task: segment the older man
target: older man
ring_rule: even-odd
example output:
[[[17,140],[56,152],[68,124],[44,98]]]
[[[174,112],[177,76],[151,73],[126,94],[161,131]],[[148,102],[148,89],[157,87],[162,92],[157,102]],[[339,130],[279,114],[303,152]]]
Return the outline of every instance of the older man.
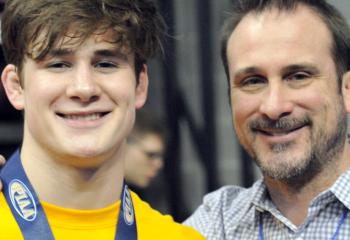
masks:
[[[251,188],[245,189],[234,186],[228,186],[206,196],[203,204],[186,223],[196,228],[210,239],[350,239],[350,217],[348,213],[350,206],[350,147],[347,141],[347,115],[350,111],[350,32],[346,21],[335,8],[323,0],[245,0],[234,2],[235,6],[232,15],[226,22],[222,44],[222,57],[228,78],[234,127],[240,142],[262,170],[263,178],[255,183]]]

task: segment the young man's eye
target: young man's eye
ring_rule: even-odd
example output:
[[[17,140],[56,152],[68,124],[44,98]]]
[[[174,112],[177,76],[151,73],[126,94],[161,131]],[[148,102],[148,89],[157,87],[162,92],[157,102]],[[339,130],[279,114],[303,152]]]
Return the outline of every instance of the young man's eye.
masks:
[[[65,70],[71,67],[71,64],[70,64],[66,62],[52,62],[47,64],[47,68],[53,71],[58,71],[60,72]]]
[[[97,62],[95,65],[95,67],[100,68],[116,68],[117,66],[117,64],[109,61],[99,61],[101,62]]]

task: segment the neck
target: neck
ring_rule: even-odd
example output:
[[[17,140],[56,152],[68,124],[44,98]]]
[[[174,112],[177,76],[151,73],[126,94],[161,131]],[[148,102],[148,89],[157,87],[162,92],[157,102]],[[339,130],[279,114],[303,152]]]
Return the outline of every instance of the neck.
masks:
[[[98,160],[102,163],[87,167],[66,164],[70,161],[75,161],[72,158],[61,161],[56,160],[46,152],[33,152],[31,148],[26,147],[23,143],[21,154],[21,158],[24,169],[40,200],[56,205],[67,208],[78,209],[96,209],[105,207],[114,203],[120,199],[123,181],[124,171],[123,161],[125,144],[123,143],[121,147],[112,154],[111,153],[108,159]],[[85,159],[80,158],[79,162],[93,161],[91,158]]]
[[[339,158],[329,164],[329,166],[325,166],[323,170],[312,178],[312,179],[302,186],[295,187],[295,186],[283,181],[273,179],[266,176],[264,178],[268,191],[273,202],[283,215],[287,218],[294,224],[297,226],[301,225],[305,220],[307,216],[309,206],[312,200],[319,194],[332,186],[341,174],[345,172],[350,166],[350,161],[349,157],[350,151],[349,144],[346,143],[343,151]]]

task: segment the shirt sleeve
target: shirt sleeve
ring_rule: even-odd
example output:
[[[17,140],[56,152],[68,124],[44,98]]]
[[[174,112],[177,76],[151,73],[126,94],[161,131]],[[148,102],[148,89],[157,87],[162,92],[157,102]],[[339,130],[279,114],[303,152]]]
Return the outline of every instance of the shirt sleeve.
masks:
[[[224,239],[223,222],[222,218],[223,216],[221,202],[222,195],[223,193],[222,189],[221,189],[209,194],[208,194],[203,198],[203,202],[197,209],[183,224],[191,226],[201,233],[205,237],[212,240],[217,239]]]

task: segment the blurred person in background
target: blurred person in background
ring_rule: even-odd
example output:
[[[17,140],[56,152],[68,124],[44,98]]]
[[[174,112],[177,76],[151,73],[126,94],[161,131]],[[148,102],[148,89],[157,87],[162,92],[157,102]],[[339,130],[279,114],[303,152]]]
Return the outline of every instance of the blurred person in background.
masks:
[[[135,124],[133,129],[127,140],[127,144],[125,160],[125,175],[126,181],[131,188],[131,189],[139,190],[146,189],[158,175],[164,164],[164,152],[166,148],[166,129],[162,120],[153,112],[148,109],[142,109],[136,112]]]

